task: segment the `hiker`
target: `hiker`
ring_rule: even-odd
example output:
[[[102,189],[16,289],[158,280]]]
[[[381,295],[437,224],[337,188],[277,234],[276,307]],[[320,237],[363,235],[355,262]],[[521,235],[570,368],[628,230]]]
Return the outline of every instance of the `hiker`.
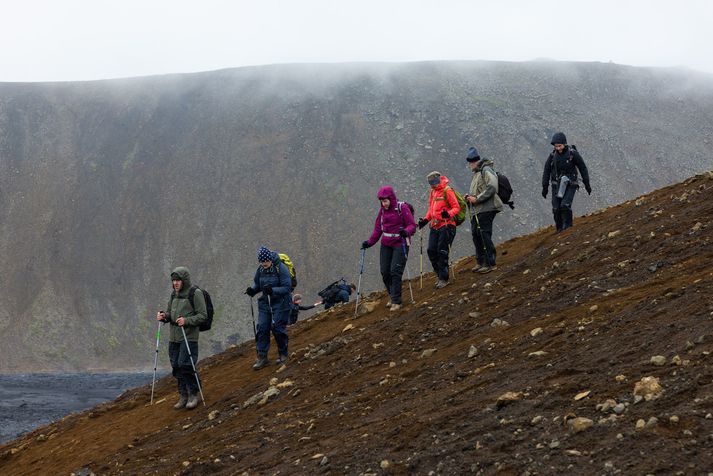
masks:
[[[268,355],[270,343],[270,330],[274,336],[278,349],[278,364],[286,363],[288,359],[288,336],[286,328],[289,319],[291,308],[290,303],[291,277],[287,266],[281,262],[278,254],[263,246],[257,252],[259,264],[254,277],[254,284],[246,289],[245,293],[251,297],[263,293],[258,300],[258,320],[255,333],[256,343],[257,359],[252,368],[258,371],[269,364]]]
[[[304,311],[309,310],[314,308],[318,305],[322,304],[322,301],[315,302],[314,304],[307,306],[302,306],[302,296],[299,294],[294,294],[292,301],[289,320],[288,325],[292,325],[296,323],[298,319],[299,311]]]
[[[344,280],[331,285],[326,291],[328,291],[323,299],[324,309],[326,310],[340,303],[348,303],[352,292],[356,291],[356,285],[352,283],[347,284]]]
[[[194,409],[199,403],[198,397],[199,391],[197,376],[192,367],[197,363],[198,353],[199,327],[207,318],[206,302],[202,292],[195,292],[192,306],[189,297],[191,282],[189,269],[181,266],[174,269],[170,276],[173,289],[166,311],[158,311],[157,320],[170,323],[168,354],[172,368],[172,375],[176,378],[179,394],[179,401],[174,405],[174,409]],[[185,340],[181,328],[185,331]]]
[[[447,285],[449,281],[449,251],[456,234],[456,224],[453,217],[459,213],[460,206],[453,190],[449,185],[449,179],[436,171],[428,174],[427,179],[431,188],[429,196],[429,212],[417,222],[420,229],[430,222],[430,231],[427,252],[429,259],[438,278],[435,288],[439,289]]]
[[[493,163],[491,159],[481,158],[475,147],[470,147],[466,159],[467,163],[473,174],[468,194],[464,197],[468,204],[469,211],[471,215],[471,229],[472,237],[475,248],[477,265],[471,270],[474,272],[487,273],[496,269],[496,249],[492,240],[493,222],[497,213],[503,210],[503,204],[498,194],[498,178],[493,168]]]
[[[383,282],[390,296],[387,306],[392,312],[402,308],[402,277],[405,269],[410,243],[410,237],[416,232],[416,226],[410,205],[405,202],[398,202],[395,192],[391,186],[384,186],[379,189],[377,196],[381,205],[374,224],[374,229],[370,238],[362,243],[362,249],[366,249],[374,245],[381,238],[380,261],[380,270]]]
[[[557,232],[561,232],[572,226],[573,222],[572,204],[575,193],[579,187],[577,169],[581,175],[586,192],[590,195],[592,191],[587,168],[581,156],[574,146],[568,146],[565,134],[557,131],[553,136],[551,142],[554,148],[546,160],[542,178],[542,198],[547,198],[548,189],[551,184],[552,194],[552,209]]]

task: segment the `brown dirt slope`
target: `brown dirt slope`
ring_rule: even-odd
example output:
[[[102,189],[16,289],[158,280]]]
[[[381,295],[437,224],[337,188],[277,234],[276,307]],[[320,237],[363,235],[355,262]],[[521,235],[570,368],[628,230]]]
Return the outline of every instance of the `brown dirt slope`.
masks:
[[[390,315],[381,304],[374,311],[352,320],[353,305],[329,310],[299,324],[291,329],[291,362],[281,372],[273,365],[257,373],[249,369],[255,355],[250,342],[200,362],[208,406],[192,412],[173,410],[174,386],[169,378],[158,383],[158,404],[148,407],[149,387],[129,391],[115,401],[66,418],[0,447],[0,475],[71,474],[282,474],[704,474],[713,470],[713,371],[710,353],[713,349],[713,245],[713,171],[609,209],[577,219],[574,228],[558,235],[550,228],[499,245],[499,270],[483,276],[469,273],[473,258],[459,261],[453,285],[434,292],[432,275],[425,276],[423,289],[414,281],[415,304]],[[639,401],[634,395],[635,384],[645,377],[657,377],[663,390]],[[253,396],[268,389],[273,378],[280,393],[259,404],[244,404]],[[494,319],[507,320],[508,326],[493,326]],[[662,356],[662,366],[651,363],[652,356]]]

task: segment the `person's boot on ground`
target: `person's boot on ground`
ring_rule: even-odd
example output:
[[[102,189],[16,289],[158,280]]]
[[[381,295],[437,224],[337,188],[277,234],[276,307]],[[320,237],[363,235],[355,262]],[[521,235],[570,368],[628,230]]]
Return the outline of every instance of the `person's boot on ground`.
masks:
[[[185,406],[186,409],[191,410],[197,407],[199,403],[199,395],[197,394],[191,394],[188,398],[187,402]]]
[[[453,217],[459,213],[460,206],[454,192],[449,185],[448,178],[435,171],[428,174],[427,179],[430,186],[428,213],[418,221],[418,227],[422,228],[430,223],[430,229],[427,252],[429,259],[438,279],[435,285],[437,289],[445,287],[449,280],[449,251],[456,234],[456,224]]]
[[[553,135],[551,142],[554,148],[546,160],[542,178],[542,197],[547,199],[548,189],[551,188],[552,194],[552,208],[556,231],[560,233],[573,225],[573,218],[572,205],[575,194],[579,187],[578,178],[578,170],[582,177],[582,181],[588,194],[592,192],[588,171],[583,159],[574,146],[567,145],[565,133],[559,132]]]
[[[180,395],[179,399],[175,405],[172,407],[175,409],[181,409],[185,407],[188,401],[188,396],[186,395]]]
[[[380,202],[380,207],[376,217],[373,232],[369,239],[362,243],[362,250],[374,245],[377,241],[381,240],[380,257],[380,269],[383,282],[389,294],[389,308],[392,312],[402,308],[402,280],[408,257],[408,252],[410,245],[410,237],[416,232],[416,225],[410,205],[405,202],[399,202],[391,186],[382,186],[376,195]]]

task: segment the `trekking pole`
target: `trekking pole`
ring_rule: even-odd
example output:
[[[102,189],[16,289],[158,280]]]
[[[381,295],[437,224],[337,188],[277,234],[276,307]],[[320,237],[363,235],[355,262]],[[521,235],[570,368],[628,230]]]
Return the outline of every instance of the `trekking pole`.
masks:
[[[422,230],[419,230],[420,240],[420,288],[422,291],[423,287],[423,241]]]
[[[407,261],[408,259],[408,254],[406,248],[406,237],[402,242],[402,250],[404,254],[405,262],[404,264],[406,269],[408,280],[411,299],[412,304],[416,303],[415,302],[414,296],[413,294],[411,281],[410,270],[409,270]]]
[[[476,213],[474,216],[476,221],[476,223],[481,239],[484,257],[486,261],[486,262],[490,261],[490,258],[486,247],[484,238],[481,227],[480,228],[479,220]]]
[[[449,270],[451,270],[453,279],[455,282],[456,274],[455,267],[453,264],[452,254],[451,250],[451,246],[449,243],[448,247],[449,251]]]
[[[267,295],[268,305],[270,310],[271,320],[272,326],[275,327],[276,325],[274,320],[274,316],[271,304],[271,298],[269,294]]]
[[[154,364],[153,376],[151,390],[151,397],[150,404],[153,405],[154,394],[154,390],[156,378],[157,368],[157,362],[159,350],[160,335],[161,327],[163,322],[159,321],[156,336],[156,346]]]
[[[204,397],[200,383],[199,377],[195,366],[190,348],[185,331],[184,326],[178,326],[181,328],[186,346],[189,356],[194,374],[199,390],[204,407],[206,406]]]
[[[255,339],[257,338],[256,335],[256,328],[254,312],[253,298],[254,297],[250,296],[250,304],[252,320],[254,335]]]
[[[363,272],[364,268],[365,249],[363,247],[360,252],[360,266],[358,283],[356,299],[355,304],[354,318],[358,317],[357,316],[359,302],[362,277]]]

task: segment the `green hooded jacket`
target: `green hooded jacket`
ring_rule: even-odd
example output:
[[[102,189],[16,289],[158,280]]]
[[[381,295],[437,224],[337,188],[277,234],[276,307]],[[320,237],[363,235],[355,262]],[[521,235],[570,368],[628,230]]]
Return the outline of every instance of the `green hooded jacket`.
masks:
[[[497,193],[498,191],[498,179],[493,167],[493,161],[490,159],[481,159],[481,164],[479,169],[474,172],[470,187],[469,194],[476,197],[476,204],[469,204],[471,212],[476,214],[486,212],[494,211],[499,212],[503,210],[503,204]]]
[[[171,324],[169,338],[170,342],[183,342],[183,334],[180,327],[174,323],[181,315],[186,321],[184,328],[188,341],[194,342],[198,342],[200,332],[198,326],[204,322],[207,318],[207,314],[205,300],[203,292],[196,291],[194,295],[195,310],[191,304],[188,297],[191,284],[189,268],[183,267],[176,267],[170,275],[177,275],[182,280],[183,284],[177,295],[173,291],[168,302],[165,319]]]

